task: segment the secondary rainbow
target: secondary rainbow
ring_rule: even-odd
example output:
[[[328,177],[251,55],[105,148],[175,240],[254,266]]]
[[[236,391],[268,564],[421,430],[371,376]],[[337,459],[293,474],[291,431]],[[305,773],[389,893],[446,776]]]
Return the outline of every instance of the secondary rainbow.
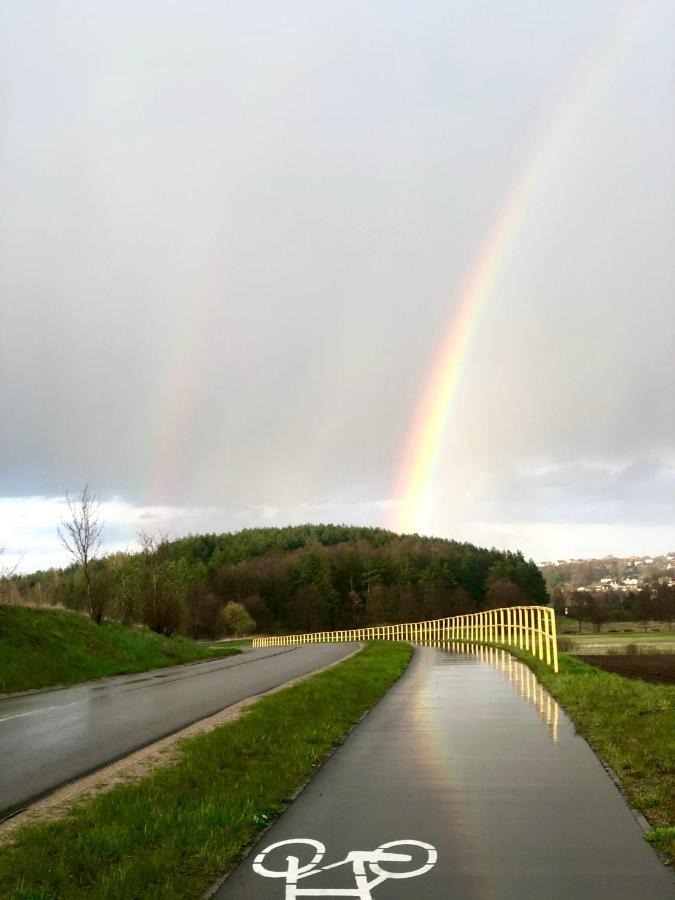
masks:
[[[484,305],[494,293],[494,287],[504,262],[518,237],[525,215],[543,184],[554,172],[556,160],[576,127],[588,111],[594,108],[609,89],[636,34],[638,7],[630,3],[621,9],[589,63],[583,66],[574,83],[522,172],[511,188],[468,273],[458,290],[452,318],[423,389],[407,438],[394,490],[394,530],[401,532],[423,531],[427,528],[433,500],[432,491],[447,433],[449,417]]]

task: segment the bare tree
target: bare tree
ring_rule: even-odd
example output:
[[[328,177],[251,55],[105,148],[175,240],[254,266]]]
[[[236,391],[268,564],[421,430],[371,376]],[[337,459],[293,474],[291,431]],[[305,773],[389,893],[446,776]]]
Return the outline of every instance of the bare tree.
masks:
[[[4,547],[0,547],[0,579],[10,578],[16,571],[21,560],[19,560],[13,564],[3,563],[2,558],[6,551]]]
[[[13,564],[4,563],[2,558],[5,553],[5,549],[0,546],[0,603],[10,603],[14,594],[16,594],[16,586],[10,580],[15,573],[21,560]]]
[[[92,591],[91,564],[100,548],[102,531],[104,523],[100,516],[100,503],[87,484],[82,490],[78,499],[73,499],[66,493],[66,500],[69,511],[69,518],[61,520],[61,524],[58,528],[58,535],[65,548],[77,563],[81,566],[86,585],[88,608],[92,620],[97,623],[102,622],[105,602],[102,594]]]

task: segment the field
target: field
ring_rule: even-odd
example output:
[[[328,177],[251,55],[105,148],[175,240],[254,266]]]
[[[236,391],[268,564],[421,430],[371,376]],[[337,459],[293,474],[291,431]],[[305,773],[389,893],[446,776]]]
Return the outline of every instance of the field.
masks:
[[[640,678],[654,683],[675,684],[675,632],[663,630],[643,631],[631,630],[629,631],[613,631],[605,633],[565,634],[559,636],[558,642],[559,650],[572,654],[587,663],[607,671],[630,678]]]
[[[643,631],[631,630],[618,632],[586,633],[580,635],[575,633],[559,633],[559,647],[566,652],[575,654],[584,654],[599,655],[630,652],[661,653],[675,653],[675,631]]]
[[[654,654],[646,653],[631,654],[627,653],[611,653],[602,655],[578,655],[578,658],[589,664],[603,669],[603,670],[631,678],[638,678],[655,683],[675,684],[675,654],[658,653]]]

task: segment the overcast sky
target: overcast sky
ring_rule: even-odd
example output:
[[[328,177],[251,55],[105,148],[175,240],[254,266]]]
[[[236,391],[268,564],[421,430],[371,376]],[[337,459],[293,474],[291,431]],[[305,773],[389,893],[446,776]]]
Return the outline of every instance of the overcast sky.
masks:
[[[28,570],[66,561],[54,533],[63,495],[89,481],[105,502],[107,548],[132,546],[137,527],[164,527],[174,534],[306,521],[392,524],[401,501],[395,486],[417,405],[478,249],[570,96],[582,110],[553,149],[549,171],[534,192],[479,317],[449,417],[425,532],[517,549],[538,559],[675,549],[675,15],[671,0],[472,0],[256,2],[252,0],[0,0],[0,377],[2,388],[0,455],[0,544]]]

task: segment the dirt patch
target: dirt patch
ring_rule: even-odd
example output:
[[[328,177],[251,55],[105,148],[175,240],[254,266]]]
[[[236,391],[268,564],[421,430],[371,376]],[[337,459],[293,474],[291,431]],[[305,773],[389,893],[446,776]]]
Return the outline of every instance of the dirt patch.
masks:
[[[650,654],[638,654],[594,655],[578,655],[577,658],[606,671],[631,678],[636,678],[655,683],[675,684],[675,654],[664,654],[660,653]]]
[[[282,684],[266,692],[251,696],[154,743],[106,767],[63,786],[0,824],[0,846],[10,841],[17,830],[25,825],[44,823],[65,817],[75,805],[85,802],[121,784],[128,784],[140,780],[156,767],[172,765],[180,758],[180,741],[206,733],[235,720],[260,699],[290,687],[342,663],[362,650],[362,644],[355,651],[321,668]]]

